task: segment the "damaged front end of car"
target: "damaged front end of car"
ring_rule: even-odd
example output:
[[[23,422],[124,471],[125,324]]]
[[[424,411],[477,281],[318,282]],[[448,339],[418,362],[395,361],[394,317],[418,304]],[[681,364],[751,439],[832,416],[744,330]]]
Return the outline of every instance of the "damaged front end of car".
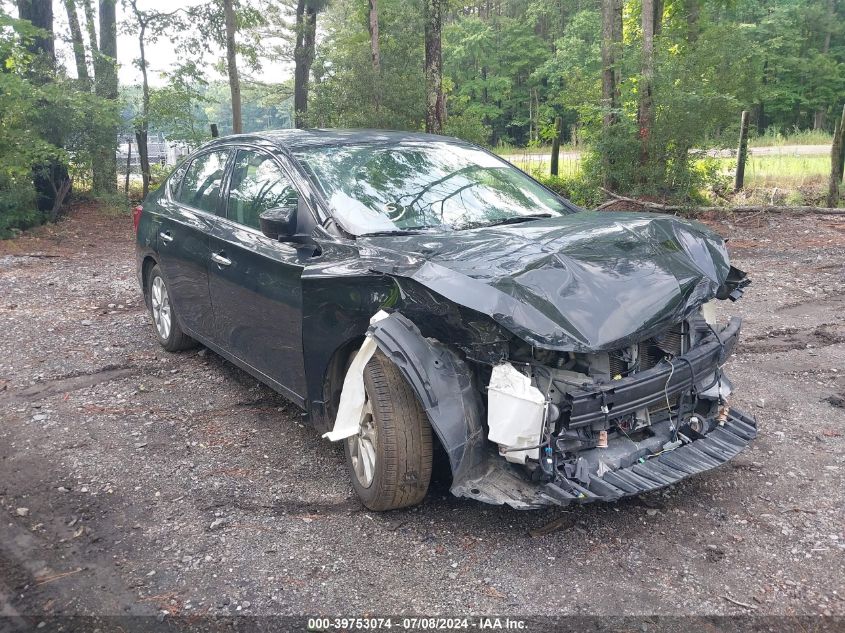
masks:
[[[486,474],[469,482],[462,492],[490,502],[504,502],[517,507],[617,499],[661,488],[693,474],[714,468],[734,457],[756,436],[756,421],[728,405],[732,385],[720,368],[736,346],[741,322],[735,317],[724,328],[715,328],[699,313],[655,336],[620,350],[590,354],[548,354],[539,359],[517,354],[511,361],[493,368],[488,389],[488,438],[497,441],[500,455],[513,465],[520,464],[526,477],[538,486],[528,494],[523,486],[517,499],[504,499],[501,481],[492,491],[484,484]]]
[[[471,245],[413,267],[380,269],[397,283],[401,300],[374,318],[367,333],[368,349],[379,348],[401,371],[415,391],[450,462],[453,477],[452,494],[521,509],[615,500],[661,488],[729,461],[756,436],[756,420],[729,406],[732,385],[721,369],[737,345],[741,322],[737,317],[720,326],[712,319],[711,300],[738,299],[749,282],[744,273],[728,264],[723,241],[687,223],[666,218],[621,220],[594,219],[605,248],[555,228],[535,230],[521,250],[509,244],[505,255],[490,253],[490,245],[478,244],[494,264],[490,273],[470,260]],[[355,418],[353,388],[345,382],[336,429],[326,436],[338,440],[355,431],[353,424],[344,433],[341,422]],[[348,382],[361,367],[347,374]]]

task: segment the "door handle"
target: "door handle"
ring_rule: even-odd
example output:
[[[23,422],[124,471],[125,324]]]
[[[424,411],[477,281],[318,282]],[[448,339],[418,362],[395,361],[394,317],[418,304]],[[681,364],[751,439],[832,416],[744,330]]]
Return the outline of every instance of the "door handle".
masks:
[[[172,242],[174,238],[173,237],[170,231],[166,231],[159,232],[159,236],[164,242],[168,243]]]
[[[232,261],[224,256],[221,251],[221,253],[212,253],[211,260],[218,264],[220,266],[228,266],[232,264]]]

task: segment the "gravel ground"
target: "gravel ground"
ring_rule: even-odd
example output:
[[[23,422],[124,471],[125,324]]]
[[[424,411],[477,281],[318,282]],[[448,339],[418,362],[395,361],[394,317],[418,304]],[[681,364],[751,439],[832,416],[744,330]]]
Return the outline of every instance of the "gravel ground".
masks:
[[[727,369],[735,385],[734,405],[757,416],[761,435],[746,452],[726,466],[652,495],[617,503],[523,513],[451,497],[445,483],[436,483],[421,507],[384,514],[369,513],[356,500],[346,474],[342,450],[318,438],[291,404],[206,349],[168,355],[157,346],[136,281],[130,219],[80,206],[62,222],[0,245],[0,614],[39,617],[66,614],[468,614],[845,615],[844,453],[845,443],[845,218],[817,216],[796,218],[754,216],[710,223],[730,239],[735,263],[755,279],[741,302],[719,308],[745,317],[744,338]]]

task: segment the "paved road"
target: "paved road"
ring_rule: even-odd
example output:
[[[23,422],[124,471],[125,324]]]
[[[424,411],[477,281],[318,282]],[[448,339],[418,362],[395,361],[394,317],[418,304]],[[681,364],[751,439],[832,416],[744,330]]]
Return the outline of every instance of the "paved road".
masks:
[[[419,508],[385,514],[366,512],[351,491],[341,449],[319,439],[286,401],[209,351],[164,354],[156,343],[136,285],[129,219],[82,208],[62,223],[0,247],[0,610],[25,615],[31,624],[54,614],[396,614],[821,614],[845,615],[845,545],[842,496],[845,468],[845,303],[845,224],[840,217],[757,218],[713,225],[728,236],[737,265],[749,270],[755,282],[740,303],[721,307],[722,317],[733,311],[746,318],[743,343],[727,368],[736,386],[735,405],[758,416],[761,433],[751,449],[729,465],[656,494],[619,503],[525,513],[456,499],[438,482]]]

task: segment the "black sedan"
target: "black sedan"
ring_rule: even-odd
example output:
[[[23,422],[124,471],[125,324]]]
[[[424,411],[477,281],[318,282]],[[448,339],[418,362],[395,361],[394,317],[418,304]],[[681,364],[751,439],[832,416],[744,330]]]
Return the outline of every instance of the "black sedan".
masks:
[[[711,301],[739,298],[749,280],[729,263],[723,240],[700,224],[664,215],[585,211],[555,194],[515,167],[477,146],[446,137],[383,131],[287,130],[219,138],[197,149],[134,214],[139,276],[159,341],[168,352],[202,343],[300,406],[327,439],[344,442],[353,487],[368,509],[385,510],[418,504],[426,495],[436,450],[448,456],[454,495],[521,508],[617,499],[662,487],[728,461],[756,435],[756,421],[728,405],[732,386],[721,368],[736,344],[741,322],[716,323]]]

